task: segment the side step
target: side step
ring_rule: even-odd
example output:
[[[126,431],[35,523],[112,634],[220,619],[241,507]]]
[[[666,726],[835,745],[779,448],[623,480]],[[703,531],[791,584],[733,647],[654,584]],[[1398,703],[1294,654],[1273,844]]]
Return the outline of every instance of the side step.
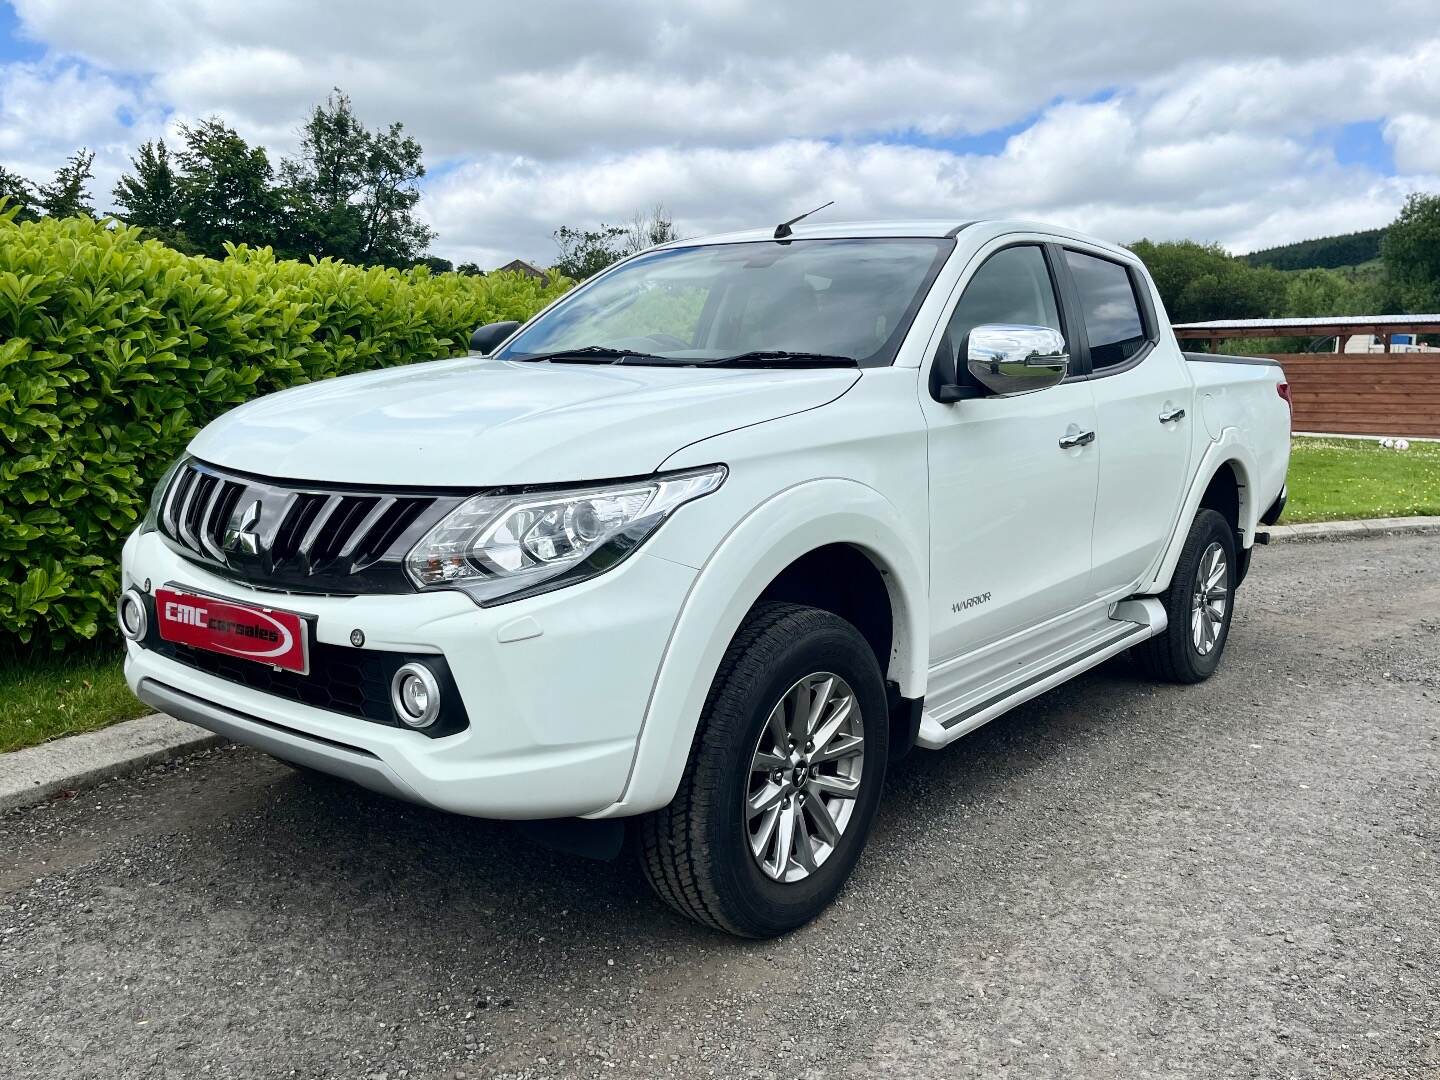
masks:
[[[937,750],[1000,715],[1166,629],[1169,619],[1159,598],[1147,597],[1124,601],[1114,606],[1109,618],[1090,633],[1067,640],[1057,651],[1022,664],[1000,677],[981,683],[933,710],[928,707],[922,716],[917,745]]]

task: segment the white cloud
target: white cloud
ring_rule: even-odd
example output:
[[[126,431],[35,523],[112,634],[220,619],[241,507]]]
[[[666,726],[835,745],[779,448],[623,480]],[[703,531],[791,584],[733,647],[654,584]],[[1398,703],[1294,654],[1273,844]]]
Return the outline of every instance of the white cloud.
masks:
[[[1427,172],[1440,175],[1440,107],[1434,112],[1424,114],[1407,112],[1392,117],[1385,126],[1385,135],[1393,146],[1397,168],[1403,173]]]
[[[1136,150],[1134,129],[1116,106],[1059,106],[996,156],[966,156],[910,146],[791,140],[749,148],[668,148],[558,163],[495,157],[468,164],[433,184],[422,206],[443,239],[443,255],[493,265],[517,254],[542,261],[555,253],[548,235],[557,223],[622,221],[627,209],[664,202],[687,235],[773,222],[834,197],[833,220],[867,218],[952,218],[1011,216],[1055,221],[1123,242],[1139,238],[1221,238],[1241,251],[1347,228],[1368,228],[1391,219],[1408,183],[1354,170],[1297,169],[1309,152],[1290,140],[1234,136]]]
[[[135,143],[161,129],[163,113],[150,98],[124,81],[72,63],[50,60],[0,66],[0,163],[38,182],[47,181],[56,167],[83,145],[96,152],[91,192],[98,207],[108,206],[108,193],[125,168]]]
[[[81,142],[100,147],[107,191],[129,148],[175,121],[217,113],[278,155],[292,150],[305,109],[341,85],[370,124],[402,119],[437,170],[421,207],[440,232],[439,254],[488,262],[520,255],[548,259],[555,226],[620,220],[662,199],[689,231],[767,221],[835,197],[844,216],[1026,214],[1092,227],[1114,238],[1191,235],[1244,247],[1388,221],[1407,190],[1434,184],[1440,166],[1440,35],[1432,4],[1409,0],[1317,5],[1310,0],[1277,0],[1259,11],[1249,0],[1104,0],[1084,5],[894,0],[883,7],[846,0],[762,4],[757,0],[580,0],[504,7],[426,0],[295,4],[289,0],[133,0],[14,0],[27,33],[50,50],[46,61],[0,69],[0,161],[41,176]],[[1400,176],[1337,163],[1329,147],[1336,126],[1357,121],[1382,122]],[[1024,129],[988,154],[966,153],[964,137],[1020,123]],[[899,132],[927,137],[930,148],[896,145]]]
[[[1376,53],[1408,50],[1374,40],[1381,24],[1386,42],[1410,43],[1436,38],[1433,9],[1404,0],[1368,5],[1279,0],[1260,13],[1246,0],[1156,4],[1151,0],[1109,0],[1087,5],[966,4],[893,0],[882,8],[852,0],[811,0],[786,4],[586,0],[507,7],[427,0],[295,4],[289,0],[189,0],[182,6],[160,0],[115,5],[98,0],[16,0],[25,27],[39,40],[113,70],[151,77],[187,96],[177,104],[198,114],[216,108],[267,126],[297,114],[336,83],[352,91],[358,103],[403,118],[436,153],[523,152],[542,157],[670,143],[709,145],[911,128],[929,132],[981,131],[1021,119],[1062,96],[1081,97],[1119,84],[1171,83],[1182,56],[1202,113],[1234,123],[1249,89],[1279,108],[1324,90],[1326,101],[1362,99],[1369,83],[1414,80],[1407,70],[1436,70],[1426,57],[1395,67],[1393,81]]]
[[[1395,36],[1387,44],[1368,40],[1359,48],[1339,41],[1317,56],[1291,60],[1273,56],[1245,62],[1187,64],[1182,71],[1151,83],[1160,93],[1147,122],[1157,131],[1186,135],[1223,128],[1295,134],[1330,125],[1372,120],[1400,111],[1440,111],[1440,23],[1412,37]]]

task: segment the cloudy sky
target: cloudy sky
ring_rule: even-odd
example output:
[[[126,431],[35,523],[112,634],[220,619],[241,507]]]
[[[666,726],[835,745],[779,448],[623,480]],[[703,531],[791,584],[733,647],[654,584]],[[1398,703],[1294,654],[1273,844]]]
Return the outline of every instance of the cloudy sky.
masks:
[[[1236,251],[1387,223],[1410,190],[1440,190],[1440,25],[1435,0],[1169,0],[1058,2],[648,0],[508,3],[371,0],[0,0],[0,164],[42,181],[78,145],[97,150],[96,205],[109,209],[109,190],[136,144],[196,118],[217,114],[278,157],[292,150],[303,113],[338,85],[371,126],[400,119],[424,146],[429,169],[421,211],[438,232],[435,253],[488,266],[519,256],[549,262],[555,226],[626,220],[636,208],[664,202],[685,235],[778,220],[834,198],[833,218],[1024,215],[1076,226],[1122,242],[1139,237],[1216,240]]]

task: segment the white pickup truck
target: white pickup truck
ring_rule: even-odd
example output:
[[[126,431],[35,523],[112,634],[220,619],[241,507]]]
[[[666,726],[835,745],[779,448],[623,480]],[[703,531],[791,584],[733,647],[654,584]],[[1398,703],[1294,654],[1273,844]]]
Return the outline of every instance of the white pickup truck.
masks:
[[[585,282],[524,325],[496,324],[475,331],[472,355],[301,386],[242,406],[203,429],[157,489],[147,521],[125,544],[119,614],[130,686],[148,704],[304,767],[450,812],[505,819],[565,819],[580,844],[617,849],[629,818],[644,871],[659,895],[683,914],[736,935],[773,936],[813,918],[841,888],[866,842],[889,764],[916,745],[937,750],[1022,702],[1127,649],[1158,679],[1194,683],[1215,672],[1253,545],[1283,509],[1289,446],[1288,385],[1273,361],[1181,353],[1146,269],[1127,250],[1033,222],[920,222],[783,227],[677,242],[635,256]]]

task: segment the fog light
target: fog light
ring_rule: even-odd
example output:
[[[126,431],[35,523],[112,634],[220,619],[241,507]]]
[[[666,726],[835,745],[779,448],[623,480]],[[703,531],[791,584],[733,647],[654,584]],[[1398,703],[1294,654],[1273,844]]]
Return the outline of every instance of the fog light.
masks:
[[[144,602],[140,592],[132,587],[122,594],[117,609],[118,623],[123,635],[130,640],[139,640],[145,637],[147,629],[148,619]]]
[[[440,706],[440,689],[437,679],[429,668],[420,663],[407,663],[396,672],[392,680],[391,689],[392,706],[401,722],[410,727],[420,729],[431,726],[438,717]]]

